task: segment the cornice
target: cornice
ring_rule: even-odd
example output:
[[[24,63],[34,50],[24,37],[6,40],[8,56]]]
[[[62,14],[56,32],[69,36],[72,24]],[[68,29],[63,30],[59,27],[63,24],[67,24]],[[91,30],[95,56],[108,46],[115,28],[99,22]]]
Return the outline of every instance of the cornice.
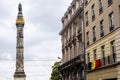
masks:
[[[77,16],[78,18],[78,16],[83,9],[83,4],[79,6],[71,17],[69,21],[68,19],[68,21],[64,26],[62,30],[61,30],[59,34],[62,35],[64,32],[75,19]],[[62,20],[63,22],[63,18],[64,18],[63,16]]]

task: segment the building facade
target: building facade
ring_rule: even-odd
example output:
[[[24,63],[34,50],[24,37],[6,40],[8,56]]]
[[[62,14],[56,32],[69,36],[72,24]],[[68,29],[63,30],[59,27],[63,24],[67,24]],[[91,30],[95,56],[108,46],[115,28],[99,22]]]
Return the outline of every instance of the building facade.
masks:
[[[60,67],[59,66],[59,70],[62,76],[62,80],[78,80],[83,79],[84,71],[83,72],[84,68],[84,51],[83,32],[82,28],[83,30],[83,18],[84,20],[83,13],[83,0],[73,0],[71,4],[68,8],[67,10],[62,18],[62,22],[63,26],[61,31],[60,31],[62,46],[62,63]]]
[[[85,33],[85,45],[86,55],[87,71],[87,80],[120,80],[120,0],[84,0],[85,2],[84,11],[84,15]]]
[[[62,22],[63,26],[61,31],[60,32],[62,44],[62,63],[59,69],[63,78],[62,80],[79,80],[83,79],[85,66],[84,65],[84,60],[87,66],[86,70],[87,72],[86,79],[89,80],[120,80],[120,0],[73,0],[67,11],[65,13],[63,17],[62,18]],[[85,52],[85,57],[84,55]]]

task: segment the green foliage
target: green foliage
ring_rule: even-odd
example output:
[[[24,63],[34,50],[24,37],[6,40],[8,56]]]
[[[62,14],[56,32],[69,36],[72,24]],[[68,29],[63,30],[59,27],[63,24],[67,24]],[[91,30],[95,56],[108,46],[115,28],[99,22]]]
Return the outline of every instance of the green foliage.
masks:
[[[55,62],[53,66],[52,67],[52,71],[50,80],[61,80],[60,74],[58,70],[58,66],[59,67],[61,62],[59,61],[60,62]]]

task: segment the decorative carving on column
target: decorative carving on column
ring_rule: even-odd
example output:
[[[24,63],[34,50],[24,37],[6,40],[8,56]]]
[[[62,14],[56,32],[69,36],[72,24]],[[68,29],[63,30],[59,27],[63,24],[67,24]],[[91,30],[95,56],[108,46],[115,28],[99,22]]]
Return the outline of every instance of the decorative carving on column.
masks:
[[[23,40],[23,35],[24,21],[22,13],[22,6],[23,5],[19,4],[18,9],[18,15],[16,20],[17,34],[17,40],[16,53],[16,70],[14,76],[14,80],[25,80],[26,74],[25,76],[24,67],[24,63],[23,58],[24,60],[23,52],[24,54]]]

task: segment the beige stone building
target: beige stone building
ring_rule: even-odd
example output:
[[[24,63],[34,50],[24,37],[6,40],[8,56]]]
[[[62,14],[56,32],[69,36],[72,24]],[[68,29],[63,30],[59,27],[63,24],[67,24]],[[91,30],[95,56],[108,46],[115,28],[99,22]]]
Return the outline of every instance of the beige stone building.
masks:
[[[62,63],[60,67],[59,68],[60,71],[63,79],[61,80],[78,80],[83,79],[83,69],[84,67],[83,60],[84,44],[82,36],[83,34],[83,30],[82,32],[83,26],[83,18],[84,20],[83,13],[83,0],[73,0],[71,4],[68,8],[68,10],[67,10],[62,18],[62,22],[63,26],[61,31],[60,32],[62,44]]]
[[[120,0],[84,0],[85,2],[84,11],[84,15],[85,33],[85,43],[86,57],[86,61],[88,69],[87,76],[87,80],[120,80]]]
[[[62,80],[82,80],[84,76],[84,59],[85,59],[87,67],[86,71],[87,71],[86,79],[89,80],[120,80],[120,0],[73,0],[67,11],[66,10],[65,14],[62,18],[62,22],[63,26],[61,31],[60,32],[62,44],[62,63],[59,69],[61,73],[63,78]],[[84,56],[84,52],[85,54],[87,56]]]

